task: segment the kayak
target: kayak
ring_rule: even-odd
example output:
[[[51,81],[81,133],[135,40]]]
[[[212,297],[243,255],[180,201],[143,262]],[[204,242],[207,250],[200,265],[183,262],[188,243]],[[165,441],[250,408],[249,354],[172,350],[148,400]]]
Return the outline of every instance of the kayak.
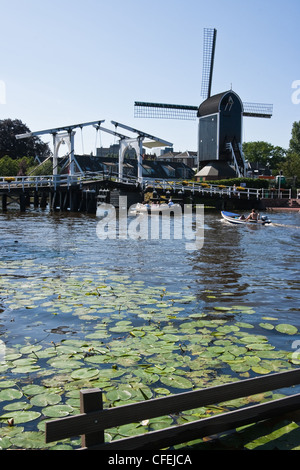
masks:
[[[247,220],[238,214],[230,212],[225,211],[221,211],[221,214],[224,219],[233,224],[252,224],[265,225],[271,223],[271,221],[267,216],[263,216],[258,220],[253,220],[251,219]]]

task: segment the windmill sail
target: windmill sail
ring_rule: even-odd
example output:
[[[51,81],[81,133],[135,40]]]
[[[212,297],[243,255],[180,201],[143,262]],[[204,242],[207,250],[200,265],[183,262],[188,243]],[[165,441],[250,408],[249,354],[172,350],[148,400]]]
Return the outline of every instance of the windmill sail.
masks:
[[[196,120],[197,116],[198,106],[180,105],[170,104],[156,103],[142,102],[136,101],[134,104],[134,117],[139,118],[150,118],[169,119],[192,120]]]
[[[214,60],[216,41],[217,30],[210,28],[205,28],[204,31],[203,57],[203,68],[202,77],[201,96],[205,99],[209,98],[211,95],[212,80],[213,72]]]
[[[270,118],[272,117],[273,111],[273,105],[269,104],[257,103],[249,103],[245,102],[244,104],[243,102],[244,110],[243,115],[249,117]]]

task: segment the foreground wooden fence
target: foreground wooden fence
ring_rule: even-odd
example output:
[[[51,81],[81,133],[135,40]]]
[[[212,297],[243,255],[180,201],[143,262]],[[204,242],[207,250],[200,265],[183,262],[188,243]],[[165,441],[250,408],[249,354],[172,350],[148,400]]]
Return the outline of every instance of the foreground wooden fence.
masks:
[[[140,435],[104,443],[104,430],[113,427],[180,412],[253,395],[264,392],[277,390],[299,384],[300,380],[300,369],[272,374],[213,387],[140,402],[112,408],[103,409],[101,389],[88,389],[80,391],[80,410],[81,414],[46,422],[46,443],[82,435],[82,450],[133,450],[160,449],[236,428],[248,424],[275,417],[300,409],[300,394],[289,395],[283,398],[270,401],[227,412],[181,425],[176,425],[157,431],[152,431]]]

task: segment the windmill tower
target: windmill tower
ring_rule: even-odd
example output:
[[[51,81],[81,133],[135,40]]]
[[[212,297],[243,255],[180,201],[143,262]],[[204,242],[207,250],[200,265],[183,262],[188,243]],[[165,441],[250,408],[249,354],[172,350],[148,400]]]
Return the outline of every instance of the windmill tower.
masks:
[[[273,105],[258,103],[244,103],[232,89],[212,96],[211,94],[216,42],[217,33],[216,29],[204,28],[203,63],[201,95],[204,100],[199,106],[154,103],[135,101],[135,118],[156,118],[194,120],[198,119],[198,168],[204,177],[209,177],[209,172],[212,178],[218,178],[240,176],[244,176],[247,169],[242,150],[243,117],[271,118],[273,110]]]

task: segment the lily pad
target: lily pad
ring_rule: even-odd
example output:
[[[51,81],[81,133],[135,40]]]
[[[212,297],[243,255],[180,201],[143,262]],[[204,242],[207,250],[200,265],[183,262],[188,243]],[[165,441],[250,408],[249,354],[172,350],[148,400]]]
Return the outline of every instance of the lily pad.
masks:
[[[44,416],[56,418],[67,416],[72,413],[74,409],[69,405],[63,404],[59,404],[61,405],[55,405],[46,407],[42,409],[42,412]]]
[[[35,406],[42,407],[44,407],[48,405],[53,405],[58,404],[61,400],[61,396],[55,393],[45,393],[43,394],[39,394],[34,396],[30,399],[30,403]]]
[[[99,374],[99,370],[97,369],[87,368],[83,368],[73,371],[71,374],[72,379],[76,380],[85,379],[89,379],[97,377]]]
[[[0,418],[1,420],[8,419],[6,420],[11,419],[13,418],[15,426],[17,424],[26,423],[34,420],[40,417],[41,413],[34,411],[26,411],[20,410],[22,411],[15,410],[17,411],[12,411],[8,413],[1,415]]]
[[[291,335],[297,334],[298,330],[295,326],[288,324],[279,324],[278,326],[277,324],[275,328],[278,332],[286,334]]]
[[[0,401],[8,401],[12,400],[19,399],[23,396],[23,394],[20,390],[14,389],[5,389],[0,391]]]
[[[184,377],[173,375],[175,376],[161,376],[160,381],[164,384],[173,388],[184,389],[189,389],[193,388],[193,383],[189,380]]]

